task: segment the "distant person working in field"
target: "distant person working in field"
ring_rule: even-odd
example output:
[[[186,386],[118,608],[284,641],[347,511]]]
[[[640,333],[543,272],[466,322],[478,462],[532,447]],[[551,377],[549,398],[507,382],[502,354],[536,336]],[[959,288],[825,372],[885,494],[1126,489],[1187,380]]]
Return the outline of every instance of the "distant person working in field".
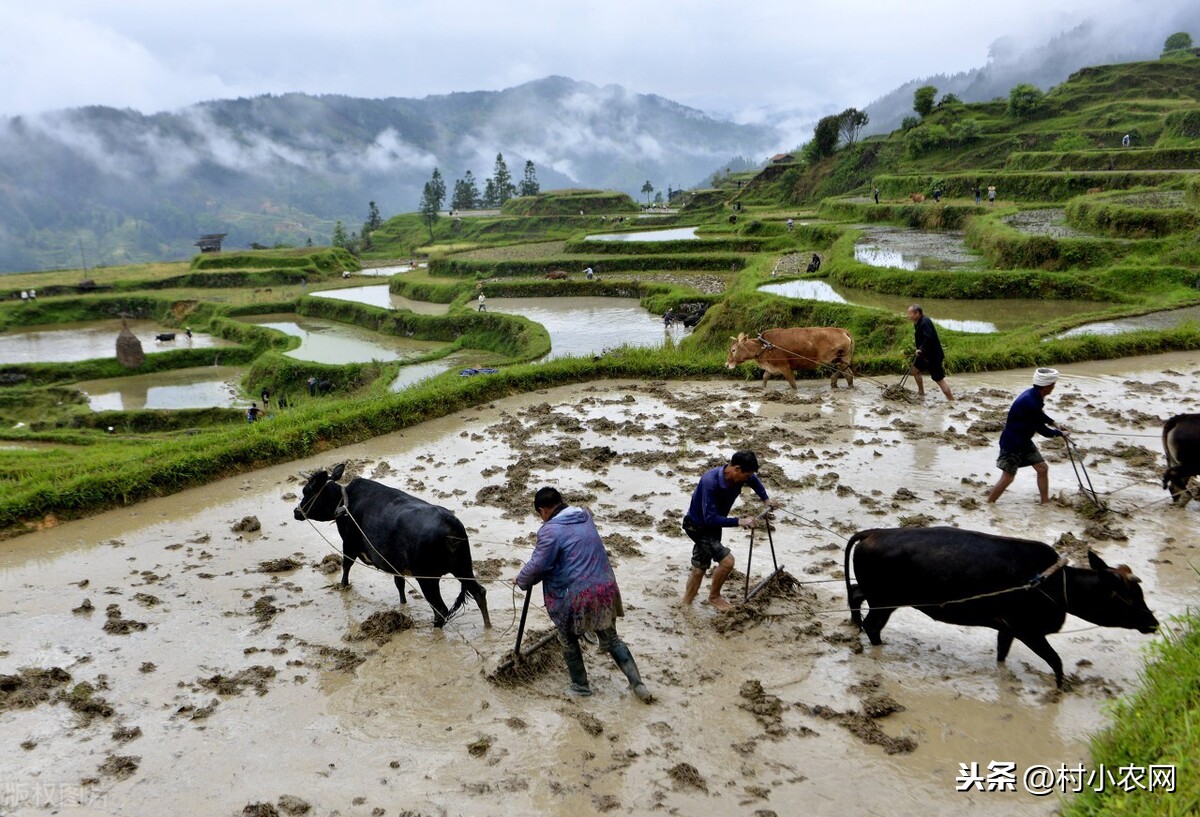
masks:
[[[996,197],[996,185],[989,185],[987,189],[989,204],[994,205]]]
[[[977,206],[981,204],[981,200],[982,196],[980,187],[978,183],[976,183],[973,190],[974,194],[975,203]]]
[[[1045,397],[1053,391],[1059,374],[1053,368],[1038,368],[1034,374],[1032,386],[1021,394],[1011,406],[1004,429],[999,440],[1000,454],[996,465],[1003,473],[987,497],[987,502],[994,504],[1012,482],[1019,468],[1031,465],[1035,471],[1041,504],[1049,503],[1048,468],[1032,438],[1035,433],[1045,437],[1067,437],[1066,429],[1057,426],[1043,411]]]
[[[683,530],[693,542],[692,567],[682,600],[685,605],[691,605],[697,595],[705,574],[711,563],[716,562],[707,602],[718,610],[727,611],[733,606],[721,594],[721,588],[734,567],[734,558],[730,550],[721,543],[722,529],[728,527],[755,527],[758,520],[754,517],[735,518],[727,516],[741,492],[743,486],[748,485],[769,509],[780,507],[779,503],[770,500],[764,487],[756,475],[760,464],[752,451],[742,450],[734,453],[728,464],[711,469],[703,474],[693,494],[690,506],[682,521]]]
[[[1130,147],[1131,142],[1131,138],[1130,134],[1125,134],[1122,139],[1122,146],[1128,148],[1126,147]]]
[[[950,402],[954,399],[945,378],[944,363],[944,352],[934,324],[929,317],[925,316],[920,305],[914,304],[908,308],[907,315],[914,324],[915,344],[916,348],[914,360],[909,372],[914,378],[919,395],[924,396],[922,372],[928,372],[931,378]]]
[[[486,297],[484,293],[480,291],[477,298],[478,304],[477,311],[481,312],[486,311]]]
[[[571,680],[568,695],[587,696],[592,695],[579,638],[588,633],[595,633],[601,650],[608,652],[627,677],[631,690],[643,702],[649,703],[654,699],[643,682],[632,654],[616,632],[616,618],[624,615],[621,595],[606,550],[588,509],[567,505],[557,488],[543,487],[535,493],[534,511],[542,520],[533,554],[517,575],[516,584],[528,593],[537,582],[542,582],[546,609],[555,625]]]

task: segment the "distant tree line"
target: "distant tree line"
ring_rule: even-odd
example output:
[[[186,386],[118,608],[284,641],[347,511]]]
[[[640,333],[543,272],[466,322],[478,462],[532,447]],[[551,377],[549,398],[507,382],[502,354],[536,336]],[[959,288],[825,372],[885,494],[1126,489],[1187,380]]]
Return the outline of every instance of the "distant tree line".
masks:
[[[534,164],[530,159],[525,162],[523,177],[519,184],[515,183],[502,154],[497,153],[492,175],[485,180],[482,194],[476,178],[469,169],[462,178],[455,180],[449,206],[451,210],[492,209],[500,207],[508,200],[517,196],[533,196],[541,192]],[[436,186],[428,192],[434,197],[428,202],[434,206],[434,211],[440,210],[445,199],[445,188]],[[435,168],[434,175],[439,174]]]

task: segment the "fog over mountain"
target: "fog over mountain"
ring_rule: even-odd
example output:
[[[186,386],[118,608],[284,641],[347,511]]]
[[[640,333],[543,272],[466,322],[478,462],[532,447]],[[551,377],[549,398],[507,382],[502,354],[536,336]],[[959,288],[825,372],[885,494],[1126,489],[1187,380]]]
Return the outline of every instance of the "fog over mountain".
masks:
[[[228,231],[227,245],[328,242],[335,219],[356,230],[366,217],[368,201],[375,201],[385,216],[416,210],[423,184],[437,166],[449,187],[470,169],[482,187],[501,151],[511,174],[519,181],[526,160],[533,160],[543,189],[586,186],[622,190],[636,196],[647,179],[658,189],[690,186],[736,155],[765,156],[777,145],[778,135],[769,126],[733,124],[653,95],[552,77],[497,92],[456,93],[419,99],[360,99],[346,96],[294,94],[208,102],[174,112],[149,115],[106,107],[87,107],[0,120],[0,270],[10,271],[189,257],[197,234]]]

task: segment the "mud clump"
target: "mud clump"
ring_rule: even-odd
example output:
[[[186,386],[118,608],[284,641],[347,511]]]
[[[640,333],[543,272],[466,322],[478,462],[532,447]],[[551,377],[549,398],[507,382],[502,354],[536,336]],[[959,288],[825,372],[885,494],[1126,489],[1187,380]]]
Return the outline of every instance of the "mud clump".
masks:
[[[313,566],[314,569],[323,574],[328,575],[334,574],[340,571],[342,566],[342,558],[335,554],[328,554],[318,563]]]
[[[243,817],[280,817],[279,812],[274,806],[269,803],[257,802],[245,806],[241,813]]]
[[[345,636],[346,640],[353,642],[372,640],[377,644],[382,645],[389,641],[393,633],[411,629],[414,625],[413,619],[406,613],[396,610],[386,610],[373,613],[366,619],[353,631]]]
[[[0,675],[0,712],[19,709],[30,709],[51,699],[51,692],[71,681],[71,675],[61,668],[53,667],[48,669],[36,668],[21,668],[16,675]]]
[[[469,754],[474,757],[481,757],[487,754],[493,743],[493,738],[489,736],[482,736],[466,746]]]
[[[770,577],[761,590],[748,601],[737,605],[730,610],[711,618],[712,626],[721,634],[739,633],[762,622],[767,616],[767,610],[774,599],[782,599],[792,604],[799,604],[799,609],[794,612],[801,616],[812,616],[812,606],[799,598],[799,581],[782,569]],[[734,576],[739,572],[735,571],[730,577],[730,583],[736,582],[735,586],[739,586],[743,583]]]
[[[628,508],[610,517],[610,521],[625,524],[637,528],[651,528],[655,523],[654,517],[643,511]]]
[[[787,730],[782,723],[782,714],[785,708],[781,699],[777,696],[766,693],[760,681],[753,679],[744,682],[739,689],[739,694],[746,702],[738,705],[739,707],[753,714],[768,735],[779,738],[787,734]]]
[[[96,688],[88,682],[77,683],[69,692],[59,692],[57,698],[67,704],[70,709],[81,716],[84,723],[90,723],[94,717],[110,718],[115,712],[114,708],[104,699],[95,695]]]
[[[104,632],[111,634],[128,634],[135,631],[141,631],[147,629],[148,624],[134,620],[123,618],[118,604],[111,604],[106,607],[107,620],[103,627]]]
[[[890,696],[885,694],[871,695],[862,702],[863,714],[872,719],[879,719],[894,713],[904,711],[905,707]]]
[[[882,747],[887,754],[909,753],[916,749],[917,743],[912,738],[888,736],[876,722],[874,718],[860,712],[842,712],[823,705],[802,706],[810,715],[838,723],[864,742]]]
[[[681,762],[667,770],[667,774],[674,782],[677,789],[686,788],[696,789],[708,794],[707,782],[697,769],[689,763]]]
[[[603,723],[591,713],[581,711],[573,714],[585,732],[592,736],[597,736],[603,733],[604,729]]]
[[[196,682],[200,687],[213,691],[221,695],[232,696],[239,695],[248,688],[253,688],[258,696],[264,696],[268,690],[268,682],[278,674],[275,668],[270,666],[254,665],[231,676],[227,676],[219,673],[204,679],[200,679]]]
[[[1076,537],[1072,532],[1068,531],[1060,535],[1054,544],[1055,550],[1065,554],[1071,561],[1077,564],[1086,564],[1086,555],[1089,549],[1087,543]]]
[[[272,604],[276,597],[272,595],[265,595],[256,600],[252,606],[251,611],[257,621],[265,625],[270,623],[283,609]]]
[[[256,572],[269,574],[287,572],[297,569],[302,566],[301,562],[290,556],[281,558],[263,561],[259,563]]]
[[[95,610],[94,605],[90,599],[86,599],[77,607],[72,609],[72,613],[77,614],[89,614]]]
[[[300,815],[308,813],[311,809],[311,805],[306,801],[299,797],[290,794],[281,796],[278,801],[278,805],[280,809],[288,814],[295,815]]]
[[[112,739],[119,743],[126,743],[141,737],[143,733],[141,727],[136,726],[132,727],[120,727],[114,730],[112,734]]]
[[[497,558],[489,558],[491,559],[475,560],[472,566],[476,578],[481,581],[492,581],[497,579],[501,576],[504,566],[504,560]]]
[[[642,557],[643,553],[635,540],[628,536],[618,533],[612,533],[604,536],[604,542],[608,551],[613,555],[620,557]]]
[[[105,762],[98,767],[101,774],[114,777],[120,781],[133,775],[137,770],[141,760],[140,756],[109,755]]]
[[[1113,526],[1107,521],[1100,520],[1088,526],[1083,530],[1084,534],[1096,540],[1127,541],[1129,536],[1121,529]]]
[[[259,520],[256,516],[251,515],[244,517],[239,521],[233,524],[230,529],[234,532],[257,532],[261,530],[261,524]]]
[[[565,674],[566,668],[559,649],[552,628],[536,631],[526,631],[521,656],[514,661],[511,652],[501,660],[497,667],[485,673],[487,680],[493,684],[503,687],[514,687],[530,682],[552,669]],[[532,646],[544,642],[542,647],[532,650]]]
[[[898,521],[900,527],[927,527],[938,521],[933,517],[927,514],[921,513],[911,515],[901,516]]]

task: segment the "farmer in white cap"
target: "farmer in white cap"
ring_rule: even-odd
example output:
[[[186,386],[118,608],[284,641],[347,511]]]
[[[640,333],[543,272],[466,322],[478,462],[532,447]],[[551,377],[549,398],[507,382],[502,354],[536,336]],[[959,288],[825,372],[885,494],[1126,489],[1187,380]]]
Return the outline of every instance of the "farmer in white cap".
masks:
[[[1043,412],[1044,398],[1053,391],[1059,375],[1054,368],[1038,368],[1034,374],[1032,386],[1021,394],[1011,406],[1004,429],[999,440],[1000,454],[997,460],[997,467],[1003,472],[987,498],[987,502],[994,503],[1012,482],[1020,467],[1031,466],[1035,469],[1041,504],[1049,501],[1048,468],[1032,438],[1035,433],[1045,437],[1067,436],[1065,429],[1059,427]]]

